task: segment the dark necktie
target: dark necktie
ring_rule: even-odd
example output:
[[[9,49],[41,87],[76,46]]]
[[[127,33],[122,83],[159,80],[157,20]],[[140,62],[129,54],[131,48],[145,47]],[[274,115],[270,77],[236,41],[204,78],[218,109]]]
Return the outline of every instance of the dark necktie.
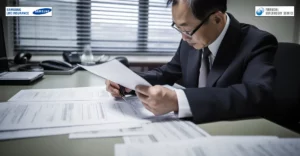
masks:
[[[198,87],[200,88],[201,87],[206,87],[207,77],[210,71],[210,68],[209,57],[211,53],[209,49],[207,48],[209,47],[205,47],[203,50],[201,62],[200,72],[199,79]]]

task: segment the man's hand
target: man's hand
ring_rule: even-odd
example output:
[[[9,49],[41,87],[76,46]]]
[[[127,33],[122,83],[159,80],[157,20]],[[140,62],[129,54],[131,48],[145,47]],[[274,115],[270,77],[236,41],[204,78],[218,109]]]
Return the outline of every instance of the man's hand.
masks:
[[[153,113],[155,115],[160,115],[168,113],[172,111],[178,111],[178,102],[176,92],[174,91],[159,85],[153,86],[149,86],[139,85],[135,87],[136,90],[135,90],[138,97],[142,102],[146,109],[147,109]]]
[[[115,97],[121,97],[121,95],[119,91],[120,87],[118,84],[113,82],[109,80],[106,80],[105,82],[106,86],[106,90],[111,93],[112,96]],[[126,88],[125,89],[125,90],[127,93],[131,91],[130,89]]]

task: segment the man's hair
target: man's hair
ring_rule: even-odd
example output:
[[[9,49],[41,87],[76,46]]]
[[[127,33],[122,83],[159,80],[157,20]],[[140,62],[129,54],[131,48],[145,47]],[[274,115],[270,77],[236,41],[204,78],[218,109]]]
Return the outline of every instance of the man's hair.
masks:
[[[227,0],[186,0],[188,4],[191,9],[193,14],[197,19],[202,20],[210,13],[214,11],[220,11],[224,13],[226,12],[227,8]],[[173,5],[171,6],[177,5],[179,0],[168,0],[167,3],[167,7],[171,4]]]

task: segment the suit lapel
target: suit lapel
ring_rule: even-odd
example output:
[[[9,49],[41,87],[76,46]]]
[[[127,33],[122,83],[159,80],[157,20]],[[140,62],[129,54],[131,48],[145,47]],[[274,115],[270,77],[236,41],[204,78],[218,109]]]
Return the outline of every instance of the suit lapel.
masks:
[[[207,82],[207,86],[209,87],[213,87],[217,81],[227,68],[234,58],[236,54],[238,46],[238,42],[240,41],[239,37],[240,32],[239,23],[232,15],[228,13],[228,14],[230,18],[230,24],[226,33],[223,39],[218,51],[212,67],[208,76]]]
[[[188,66],[189,71],[187,75],[188,76],[187,79],[188,81],[186,87],[191,88],[197,88],[198,86],[199,71],[201,62],[200,55],[200,51],[197,50],[193,48],[192,47],[189,51],[188,64],[187,68]]]

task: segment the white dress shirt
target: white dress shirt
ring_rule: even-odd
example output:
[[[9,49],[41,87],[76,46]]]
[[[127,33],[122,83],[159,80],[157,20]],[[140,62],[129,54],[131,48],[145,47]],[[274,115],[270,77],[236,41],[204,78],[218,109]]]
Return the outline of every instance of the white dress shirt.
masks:
[[[179,118],[188,117],[192,117],[192,113],[190,108],[188,100],[183,90],[179,89],[176,89],[175,91],[177,96],[178,102],[179,111],[178,112],[178,116]],[[211,51],[211,55],[209,56],[209,60],[210,70],[211,68],[213,63],[216,55],[220,46],[221,43],[227,31],[229,26],[230,20],[229,16],[226,13],[227,20],[225,26],[222,31],[221,33],[215,41],[208,46],[209,50]],[[200,69],[198,70],[201,70],[201,66]]]

